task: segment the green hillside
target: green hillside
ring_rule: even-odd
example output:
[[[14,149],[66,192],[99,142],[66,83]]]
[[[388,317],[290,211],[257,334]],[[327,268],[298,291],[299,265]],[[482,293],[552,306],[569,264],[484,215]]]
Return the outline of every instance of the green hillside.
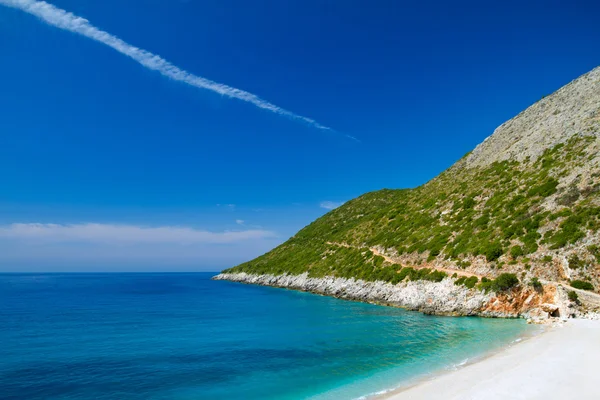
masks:
[[[456,271],[459,275],[467,273],[493,278],[505,272],[515,273],[523,280],[537,278],[554,282],[584,281],[597,289],[600,258],[600,169],[598,161],[600,122],[595,113],[586,116],[584,127],[578,132],[565,132],[553,145],[541,150],[536,145],[535,135],[526,138],[502,139],[501,135],[510,135],[500,130],[491,137],[496,139],[478,146],[479,158],[468,154],[449,169],[425,184],[414,189],[384,190],[368,193],[350,201],[313,222],[283,244],[266,254],[223,272],[245,272],[255,274],[300,274],[305,272],[314,277],[333,276],[398,282],[404,279],[441,280],[445,275]],[[534,156],[509,157],[487,164],[481,161],[489,147],[500,140],[512,146],[516,143]],[[537,105],[515,118],[514,125],[524,118],[530,118]],[[538,110],[534,120],[547,118],[555,112],[548,108],[541,116]],[[580,116],[563,114],[566,123]]]

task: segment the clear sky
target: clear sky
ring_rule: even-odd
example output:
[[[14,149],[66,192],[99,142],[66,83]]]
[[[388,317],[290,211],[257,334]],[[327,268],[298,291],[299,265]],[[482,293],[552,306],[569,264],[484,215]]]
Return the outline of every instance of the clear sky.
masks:
[[[0,271],[148,271],[219,270],[265,252],[334,206],[370,190],[416,187],[438,174],[492,133],[496,126],[576,77],[600,65],[600,3],[596,1],[376,1],[108,0],[54,0],[49,4],[28,0],[0,0]]]

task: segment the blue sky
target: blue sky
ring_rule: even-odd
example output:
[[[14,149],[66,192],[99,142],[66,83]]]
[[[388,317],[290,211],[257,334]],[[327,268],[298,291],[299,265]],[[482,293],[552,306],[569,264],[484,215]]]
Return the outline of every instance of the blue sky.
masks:
[[[31,0],[0,0],[0,111],[0,172],[0,271],[148,271],[219,270],[265,252],[337,204],[374,189],[415,187],[434,177],[493,132],[494,128],[531,104],[599,64],[600,4],[594,1],[495,2],[281,1],[56,0],[47,5]],[[31,14],[31,7],[44,11],[61,9],[88,20],[89,24],[131,45],[161,57],[181,70],[228,86],[254,95],[301,118],[291,118],[244,101],[166,77],[97,40],[53,26]]]

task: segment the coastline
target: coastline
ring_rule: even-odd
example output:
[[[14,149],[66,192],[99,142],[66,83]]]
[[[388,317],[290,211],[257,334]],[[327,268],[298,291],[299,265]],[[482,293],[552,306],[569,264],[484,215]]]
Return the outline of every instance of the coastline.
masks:
[[[319,278],[310,278],[306,275],[292,276],[238,274],[218,274],[212,279],[298,290],[349,300],[399,307],[428,314],[512,318],[519,317],[545,325],[543,329],[532,335],[524,335],[509,345],[453,366],[452,370],[442,369],[401,383],[397,386],[390,385],[390,390],[363,395],[360,399],[385,400],[428,399],[544,399],[567,398],[596,399],[598,390],[595,384],[595,367],[600,359],[600,316],[596,311],[574,314],[568,305],[561,301],[561,318],[552,317],[544,312],[545,317],[536,318],[531,315],[532,309],[508,312],[490,312],[481,306],[487,299],[471,297],[473,292],[457,292],[450,278],[438,283],[428,282],[408,282],[393,286],[382,282],[366,282],[359,280],[329,277]],[[464,303],[457,305],[459,297]],[[465,299],[470,307],[465,307]],[[546,304],[538,306],[541,310]]]
[[[420,386],[436,380],[447,375],[456,373],[467,367],[483,362],[490,358],[502,353],[515,346],[519,346],[528,341],[534,340],[553,329],[561,323],[545,323],[543,324],[532,324],[536,329],[530,330],[518,336],[512,341],[500,347],[466,358],[460,362],[448,365],[442,367],[414,377],[408,380],[400,382],[396,385],[374,393],[369,393],[354,400],[393,400],[400,394]]]
[[[555,320],[549,311],[559,310],[560,316],[566,316],[573,312],[562,299],[567,294],[559,295],[556,290],[548,290],[543,296],[527,289],[507,294],[498,295],[455,284],[455,279],[448,277],[439,282],[425,281],[406,281],[395,284],[379,281],[364,281],[359,279],[328,276],[318,278],[310,276],[306,273],[295,275],[250,274],[242,272],[240,273],[220,273],[211,279],[216,280],[224,280],[240,283],[283,288],[308,292],[343,299],[396,307],[427,314],[445,316],[475,316],[497,318],[522,318],[541,323]],[[561,305],[547,304],[557,302]],[[550,305],[550,310],[544,307]]]
[[[454,285],[452,280],[446,279],[441,282],[428,282],[424,281],[410,282],[403,282],[396,285],[380,281],[370,282],[359,280],[328,276],[321,278],[309,277],[307,273],[299,275],[264,275],[241,273],[221,273],[211,278],[215,280],[225,280],[240,283],[283,288],[308,292],[315,294],[335,297],[341,299],[403,308],[412,311],[417,311],[427,314],[450,316],[461,316],[484,315],[483,308],[491,299],[491,295],[468,289],[463,286]],[[494,317],[519,317],[515,314],[490,312],[485,316]]]
[[[568,321],[547,328],[539,334],[462,366],[456,370],[441,373],[415,382],[409,386],[405,385],[386,393],[369,397],[379,400],[432,399],[547,399],[563,398],[596,399],[598,390],[595,381],[597,373],[595,367],[600,356],[600,321],[578,319]]]

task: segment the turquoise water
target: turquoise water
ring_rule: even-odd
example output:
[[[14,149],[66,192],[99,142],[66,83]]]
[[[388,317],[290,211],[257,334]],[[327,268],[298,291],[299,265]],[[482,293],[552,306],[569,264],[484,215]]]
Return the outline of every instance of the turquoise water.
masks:
[[[352,399],[391,388],[428,373],[453,367],[485,352],[505,346],[532,329],[521,321],[428,316],[404,310],[346,301],[293,291],[210,280],[211,274],[10,274],[0,276],[0,398],[8,399]]]

